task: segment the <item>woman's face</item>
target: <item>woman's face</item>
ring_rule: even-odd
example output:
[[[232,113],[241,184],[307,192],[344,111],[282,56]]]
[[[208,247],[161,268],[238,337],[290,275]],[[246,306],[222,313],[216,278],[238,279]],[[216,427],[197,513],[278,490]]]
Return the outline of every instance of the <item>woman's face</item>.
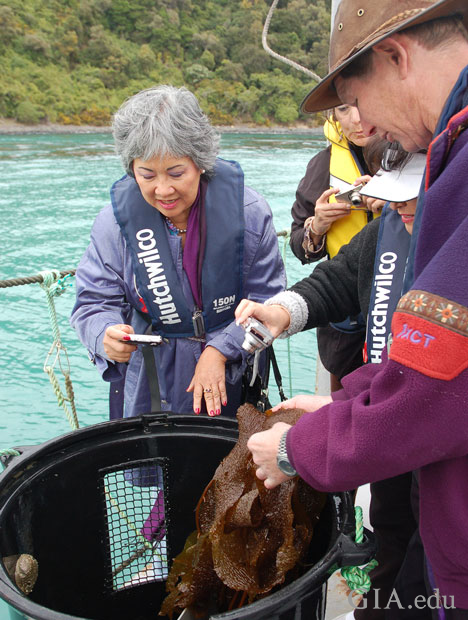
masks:
[[[364,135],[360,120],[359,112],[357,107],[348,105],[342,105],[334,108],[334,116],[340,124],[344,135],[348,140],[357,146],[364,147],[370,139]]]
[[[197,196],[199,186],[201,171],[194,163],[190,157],[174,157],[169,155],[164,157],[156,157],[147,161],[137,158],[133,161],[133,169],[136,181],[145,200],[163,215],[170,218],[173,223],[180,228],[185,228],[191,208]]]
[[[390,202],[390,208],[397,211],[400,216],[405,227],[408,233],[412,234],[414,219],[417,203],[417,198],[411,200],[403,202]]]

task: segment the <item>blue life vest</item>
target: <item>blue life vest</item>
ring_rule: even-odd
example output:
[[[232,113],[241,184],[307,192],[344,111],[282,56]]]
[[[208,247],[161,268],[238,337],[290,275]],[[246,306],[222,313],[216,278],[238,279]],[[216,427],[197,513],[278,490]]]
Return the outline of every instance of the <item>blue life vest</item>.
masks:
[[[162,336],[172,338],[192,337],[196,334],[194,328],[194,313],[187,300],[173,260],[167,237],[165,220],[158,210],[145,201],[134,178],[125,175],[111,187],[111,197],[114,214],[130,251],[138,289],[144,301],[154,329]],[[244,176],[238,163],[217,159],[213,178],[208,182],[205,199],[206,243],[202,267],[202,289],[204,332],[210,332],[227,325],[234,319],[234,311],[241,298],[243,283],[244,209]]]
[[[406,230],[399,214],[386,205],[382,211],[374,267],[374,274],[368,313],[366,338],[367,362],[372,363],[380,363],[382,352],[386,346],[390,331],[392,316],[401,297],[411,236]]]

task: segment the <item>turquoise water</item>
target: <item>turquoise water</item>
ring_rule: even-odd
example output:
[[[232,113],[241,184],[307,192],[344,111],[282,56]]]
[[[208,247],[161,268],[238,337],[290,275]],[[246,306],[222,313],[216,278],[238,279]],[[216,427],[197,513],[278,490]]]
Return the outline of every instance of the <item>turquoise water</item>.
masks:
[[[75,267],[87,245],[91,226],[96,214],[108,200],[109,186],[122,175],[121,165],[114,153],[110,134],[75,134],[71,135],[42,135],[0,136],[0,206],[2,241],[0,280],[32,275],[46,269],[68,270]],[[64,412],[59,406],[43,366],[53,338],[44,292],[37,284],[0,289],[0,336],[2,356],[0,391],[0,449],[38,443],[70,431],[70,427]],[[290,210],[298,183],[310,158],[325,145],[320,137],[308,134],[236,134],[223,134],[220,153],[223,158],[237,160],[245,171],[246,183],[265,195],[271,206],[277,231],[290,228]],[[106,421],[108,387],[88,360],[86,352],[69,326],[68,319],[74,300],[74,291],[72,286],[55,302],[63,343],[68,352],[80,426]],[[281,340],[275,345],[286,393],[313,392],[315,387],[316,338],[314,331],[294,336],[289,343]],[[286,254],[286,267],[290,284],[307,275],[312,268],[300,264],[288,248]],[[274,404],[279,400],[276,388],[271,385],[271,399]]]

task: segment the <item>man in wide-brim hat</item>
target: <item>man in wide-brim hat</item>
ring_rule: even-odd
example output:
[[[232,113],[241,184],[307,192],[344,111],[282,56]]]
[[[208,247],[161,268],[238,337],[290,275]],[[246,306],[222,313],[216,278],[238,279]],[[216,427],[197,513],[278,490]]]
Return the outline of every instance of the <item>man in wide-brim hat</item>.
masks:
[[[439,110],[430,110],[430,115],[437,120],[446,98],[466,63],[466,52],[459,48],[458,53],[441,54],[437,39],[443,45],[445,35],[463,40],[464,34],[456,28],[443,31],[443,24],[450,22],[452,17],[458,16],[461,23],[468,28],[468,2],[464,0],[440,0],[436,2],[429,0],[342,0],[338,6],[330,42],[329,64],[330,70],[327,76],[307,95],[302,104],[302,110],[307,113],[328,109],[343,103],[355,104],[357,100],[349,101],[349,94],[341,91],[348,77],[354,75],[364,80],[363,88],[371,95],[380,95],[381,87],[370,79],[378,77],[380,81],[384,78],[381,60],[393,55],[394,42],[404,45],[404,53],[409,39],[424,49],[423,64],[410,68],[422,70],[422,79],[416,85],[416,98],[420,106],[430,105],[431,97],[427,98],[427,93],[440,94]],[[418,40],[416,26],[432,22],[436,30],[435,35],[426,34],[427,41]],[[427,148],[436,125],[430,131],[429,142],[419,148]],[[386,128],[375,125],[367,129],[375,128],[380,133]],[[359,105],[361,119],[365,113]],[[376,104],[376,111],[385,105]],[[447,56],[450,60],[450,65],[445,64]],[[438,73],[438,68],[441,63],[443,70]],[[406,89],[398,94],[406,94]]]
[[[415,601],[414,606],[441,607],[446,619],[468,619],[468,285],[468,130],[468,0],[342,0],[336,15],[331,38],[329,75],[308,94],[301,107],[308,113],[336,106],[341,102],[358,107],[364,132],[399,141],[407,151],[428,150],[425,180],[419,196],[405,289],[392,320],[392,339],[387,343],[388,357],[381,365],[366,365],[343,379],[344,389],[331,397],[298,396],[285,403],[309,411],[292,427],[278,423],[271,430],[252,436],[249,442],[259,477],[271,489],[296,471],[312,486],[325,492],[352,489],[369,482],[386,479],[408,471],[419,470],[420,494],[420,526],[431,584],[442,596],[437,606],[433,599]],[[286,314],[284,330],[290,325]]]

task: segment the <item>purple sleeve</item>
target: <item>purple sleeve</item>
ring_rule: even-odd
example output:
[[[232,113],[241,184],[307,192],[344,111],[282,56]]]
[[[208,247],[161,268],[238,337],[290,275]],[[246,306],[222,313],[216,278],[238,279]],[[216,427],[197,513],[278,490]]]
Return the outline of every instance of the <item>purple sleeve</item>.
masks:
[[[343,380],[344,390],[337,395],[337,400],[315,412],[305,414],[289,432],[287,446],[289,458],[301,477],[316,489],[329,492],[353,489],[363,484],[398,475],[437,461],[460,457],[466,454],[468,438],[467,410],[468,406],[468,371],[463,372],[456,378],[449,382],[431,378],[391,360],[378,365],[367,365],[350,374]],[[341,401],[343,395],[348,398]]]

